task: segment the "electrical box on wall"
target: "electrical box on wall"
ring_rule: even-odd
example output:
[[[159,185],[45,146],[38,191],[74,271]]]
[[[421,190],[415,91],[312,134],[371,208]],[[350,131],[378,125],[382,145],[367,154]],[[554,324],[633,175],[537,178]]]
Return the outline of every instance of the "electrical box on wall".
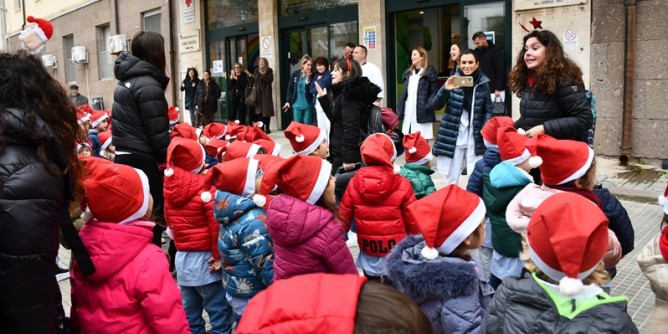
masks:
[[[72,60],[74,63],[78,63],[83,64],[88,63],[88,54],[85,47],[83,46],[74,46],[76,47],[72,47]]]
[[[115,53],[119,53],[127,50],[127,40],[126,35],[122,34],[123,35],[116,35],[110,36],[109,41],[109,49],[110,53],[114,54]]]
[[[44,54],[46,55],[42,55],[42,63],[44,67],[49,68],[57,68],[57,60],[56,56],[48,54]]]

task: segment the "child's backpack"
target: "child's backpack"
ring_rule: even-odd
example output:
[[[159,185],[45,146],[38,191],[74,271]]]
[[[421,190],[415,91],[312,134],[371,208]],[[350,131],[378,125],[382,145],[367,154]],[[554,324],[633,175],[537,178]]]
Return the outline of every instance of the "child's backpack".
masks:
[[[397,152],[397,156],[403,155],[404,150],[402,142],[403,138],[403,134],[398,127],[399,125],[399,121],[395,112],[390,108],[381,108],[372,103],[370,110],[370,114],[367,128],[367,132],[363,137],[365,138],[374,133],[384,133],[391,138],[395,146]]]
[[[590,105],[590,111],[591,109],[593,119],[591,128],[587,132],[587,142],[590,147],[594,149],[594,138],[596,126],[597,110],[597,105],[594,93],[590,90],[586,90],[585,93]]]

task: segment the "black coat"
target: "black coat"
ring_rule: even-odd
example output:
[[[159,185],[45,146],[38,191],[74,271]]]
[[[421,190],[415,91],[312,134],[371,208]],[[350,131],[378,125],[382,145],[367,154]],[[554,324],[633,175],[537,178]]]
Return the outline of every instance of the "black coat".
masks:
[[[435,96],[438,90],[438,86],[437,82],[438,74],[430,64],[423,75],[419,79],[417,93],[416,119],[418,123],[428,123],[436,121],[434,110],[431,105],[431,102]],[[409,79],[411,75],[410,68],[403,73],[403,89],[397,105],[397,115],[400,120],[404,118],[405,102],[408,96]]]
[[[185,91],[185,100],[190,102],[194,101],[197,88],[198,85],[201,79],[197,78],[192,79],[188,76],[186,76],[186,78],[182,81],[182,85],[180,88],[181,91]]]
[[[230,95],[229,96],[236,99],[245,99],[245,92],[247,87],[249,83],[249,77],[245,72],[241,72],[237,79],[230,79],[229,84],[228,91]]]
[[[196,104],[199,108],[200,112],[210,112],[214,113],[218,111],[218,100],[221,94],[221,89],[213,78],[209,81],[208,88],[208,96],[205,103],[204,94],[204,89],[206,85],[207,85],[203,79],[198,86],[195,100]]]
[[[520,128],[527,130],[539,125],[544,125],[545,133],[557,139],[569,139],[587,142],[587,131],[592,127],[593,117],[587,97],[583,86],[575,84],[573,79],[567,82],[558,82],[556,93],[550,94],[534,92],[527,84],[521,96],[520,107],[520,117],[515,123],[515,128]]]
[[[505,74],[503,58],[499,48],[492,42],[488,40],[488,46],[484,48],[476,48],[475,50],[478,55],[479,61],[479,65],[481,72],[489,78],[490,82],[490,91],[493,92],[496,90],[501,91],[505,90],[505,83],[504,85]]]
[[[114,69],[115,76],[119,80],[114,93],[112,128],[112,141],[118,151],[126,152],[143,156],[153,159],[160,163],[165,161],[167,148],[170,142],[169,129],[169,122],[167,112],[168,106],[164,93],[169,81],[155,66],[134,56],[125,53],[117,58]]]
[[[55,259],[58,253],[58,235],[60,226],[71,195],[64,176],[50,174],[36,153],[38,143],[30,138],[35,135],[35,129],[29,129],[24,113],[16,109],[7,109],[0,112],[0,123],[7,125],[1,132],[4,149],[0,155],[0,277],[0,333],[52,333],[55,328],[55,313],[61,301],[60,291],[55,277],[56,271]],[[50,127],[37,116],[35,127],[51,138],[46,148],[46,152],[51,158],[53,169],[64,172],[66,166],[66,160],[61,143],[54,135]]]

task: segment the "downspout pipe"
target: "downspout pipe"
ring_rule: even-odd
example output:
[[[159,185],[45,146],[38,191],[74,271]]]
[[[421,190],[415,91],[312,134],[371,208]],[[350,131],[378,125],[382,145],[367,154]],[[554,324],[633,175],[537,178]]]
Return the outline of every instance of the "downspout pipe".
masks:
[[[168,1],[169,19],[169,35],[170,51],[169,53],[170,57],[171,73],[172,77],[170,81],[171,81],[172,93],[172,101],[171,105],[177,106],[177,98],[179,95],[179,91],[177,91],[177,87],[179,84],[179,74],[178,69],[176,63],[176,46],[175,39],[178,35],[176,29],[175,23],[177,18],[175,8],[177,1]]]
[[[635,59],[636,29],[636,16],[637,0],[625,0],[624,4],[625,8],[625,33],[624,84],[622,126],[622,141],[620,149],[620,162],[625,165],[633,155],[633,116],[634,94]]]

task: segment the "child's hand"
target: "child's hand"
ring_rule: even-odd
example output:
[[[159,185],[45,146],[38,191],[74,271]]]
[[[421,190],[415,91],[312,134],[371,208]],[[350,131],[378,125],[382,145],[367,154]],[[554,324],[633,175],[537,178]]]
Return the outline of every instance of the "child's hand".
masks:
[[[210,264],[208,269],[209,269],[210,272],[215,271],[217,271],[221,269],[221,264],[220,260],[216,260],[215,258],[211,257],[206,261]]]

